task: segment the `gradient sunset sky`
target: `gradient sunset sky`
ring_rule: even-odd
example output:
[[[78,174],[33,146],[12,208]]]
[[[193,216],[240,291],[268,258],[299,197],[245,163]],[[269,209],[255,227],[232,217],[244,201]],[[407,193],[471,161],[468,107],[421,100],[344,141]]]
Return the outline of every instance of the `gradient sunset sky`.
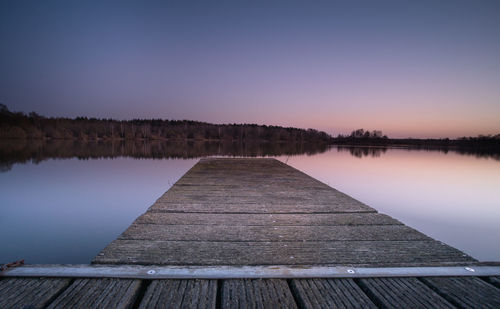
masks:
[[[222,1],[2,1],[0,5],[0,101],[14,111],[34,111],[47,116],[81,116],[125,119],[142,118],[190,119],[218,123],[252,123],[321,129],[331,134],[346,133],[358,128],[379,129],[391,137],[452,137],[500,133],[500,1]]]

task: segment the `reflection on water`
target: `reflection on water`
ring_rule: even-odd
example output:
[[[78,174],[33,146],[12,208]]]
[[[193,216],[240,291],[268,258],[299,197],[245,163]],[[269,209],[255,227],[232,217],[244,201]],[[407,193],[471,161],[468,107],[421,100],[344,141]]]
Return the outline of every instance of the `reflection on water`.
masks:
[[[329,147],[324,144],[284,143],[257,143],[186,141],[176,141],[172,142],[148,140],[110,141],[98,141],[88,142],[65,140],[44,141],[38,140],[0,140],[0,171],[9,171],[14,163],[39,162],[49,159],[65,159],[69,158],[90,159],[125,157],[140,158],[167,159],[177,159],[198,158],[208,156],[244,156],[249,157],[305,154],[310,155],[326,151]]]
[[[389,149],[403,149],[409,151],[423,151],[440,152],[444,154],[451,153],[457,153],[462,155],[473,156],[477,158],[489,158],[500,161],[500,154],[495,150],[476,148],[465,148],[441,146],[414,146],[416,145],[401,146],[348,146],[341,145],[335,146],[338,151],[348,151],[353,156],[359,158],[370,156],[371,157],[379,157],[385,153]]]
[[[72,142],[34,143],[1,142],[0,161],[4,167],[4,172],[0,174],[0,234],[3,238],[0,253],[0,263],[25,258],[28,263],[88,263],[99,251],[120,234],[164,192],[196,162],[198,157],[214,155],[245,156],[273,156],[377,209],[398,219],[430,236],[460,249],[481,260],[500,261],[500,248],[496,245],[500,234],[500,161],[488,157],[480,158],[453,151],[419,151],[400,148],[372,147],[312,147],[294,144],[247,145],[243,144],[138,142],[128,143],[76,143]]]
[[[337,149],[339,152],[348,151],[351,155],[355,157],[360,158],[368,156],[375,157],[379,157],[384,153],[386,152],[388,148],[386,147],[354,147],[338,146]]]
[[[356,158],[369,157],[379,157],[385,154],[388,149],[401,148],[414,151],[436,151],[446,154],[450,152],[474,156],[478,158],[491,158],[500,161],[500,154],[493,151],[486,151],[478,149],[465,149],[461,148],[412,146],[406,147],[370,146],[331,146],[325,144],[283,143],[257,143],[190,141],[129,140],[123,141],[92,141],[88,142],[67,140],[51,140],[47,141],[35,140],[0,140],[0,173],[10,170],[13,164],[31,162],[37,163],[49,159],[66,159],[70,158],[87,159],[95,159],[124,157],[162,159],[180,159],[197,158],[209,156],[234,156],[257,157],[307,155],[320,154],[333,147],[340,152],[347,152]]]

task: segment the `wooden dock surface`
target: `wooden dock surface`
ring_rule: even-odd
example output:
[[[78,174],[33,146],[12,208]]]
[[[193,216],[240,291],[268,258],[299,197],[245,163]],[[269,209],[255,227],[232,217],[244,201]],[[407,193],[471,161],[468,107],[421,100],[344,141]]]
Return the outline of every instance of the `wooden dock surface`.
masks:
[[[210,158],[201,160],[162,196],[120,236],[95,257],[92,263],[103,264],[209,265],[317,265],[418,266],[453,265],[475,262],[473,258],[456,249],[433,239],[401,223],[301,172],[275,159],[248,159]]]
[[[124,232],[94,259],[94,266],[81,266],[88,273],[78,272],[80,267],[58,267],[52,274],[29,276],[0,276],[0,308],[279,308],[500,308],[500,272],[485,274],[477,261],[456,249],[437,241],[298,171],[274,159],[204,159],[197,164]],[[290,274],[312,269],[339,269],[352,275],[327,279],[325,273],[307,278],[289,276],[270,279],[258,279],[225,277],[189,279],[172,279],[168,278],[95,276],[94,270],[109,274],[108,268],[118,267],[130,273],[142,274],[154,266],[140,266],[135,264],[162,265],[170,269],[201,270],[219,269],[223,266],[229,269],[263,268],[272,271],[288,267]],[[374,276],[354,277],[352,266],[371,267]],[[405,276],[391,276],[382,266],[407,266]],[[438,266],[443,275],[427,275],[412,266]],[[63,276],[64,270],[73,269],[75,275]],[[27,274],[38,269],[33,267],[19,272]]]
[[[433,277],[418,278],[312,279],[242,279],[220,280],[144,280],[103,278],[99,279],[78,278],[74,279],[60,278],[0,278],[0,308],[18,309],[59,308],[187,308],[338,308],[500,308],[500,292],[499,277]]]

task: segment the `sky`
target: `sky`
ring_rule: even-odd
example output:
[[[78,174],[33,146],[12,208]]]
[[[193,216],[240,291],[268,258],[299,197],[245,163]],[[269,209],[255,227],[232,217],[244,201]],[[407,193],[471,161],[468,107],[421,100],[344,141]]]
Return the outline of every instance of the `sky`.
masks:
[[[251,1],[13,1],[0,0],[0,101],[14,111],[35,112],[48,116],[80,116],[123,119],[144,118],[189,119],[217,123],[251,123],[320,129],[336,136],[360,128],[381,130],[391,137],[453,137],[500,133],[500,1]]]

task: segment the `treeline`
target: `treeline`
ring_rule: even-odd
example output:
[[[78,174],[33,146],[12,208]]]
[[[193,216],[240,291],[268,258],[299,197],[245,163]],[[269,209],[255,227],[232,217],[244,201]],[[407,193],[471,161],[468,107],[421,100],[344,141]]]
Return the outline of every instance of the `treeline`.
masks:
[[[456,139],[442,138],[444,139],[425,139],[407,138],[399,139],[389,138],[380,131],[369,131],[362,129],[354,130],[350,135],[339,135],[331,140],[333,144],[342,145],[384,146],[400,146],[424,149],[440,148],[444,149],[471,150],[480,153],[500,153],[500,134],[486,136],[482,135],[475,137],[463,137]]]
[[[81,117],[73,118],[57,118],[41,116],[34,112],[27,114],[9,111],[5,105],[0,104],[0,139],[32,139],[55,140],[61,139],[90,141],[105,140],[186,140],[211,141],[226,141],[281,142],[312,143],[330,143],[332,137],[326,133],[311,129],[306,130],[297,128],[248,124],[215,124],[186,120],[139,119],[119,121],[120,120]]]
[[[339,134],[336,138],[332,139],[333,144],[346,145],[386,145],[390,142],[389,138],[385,135],[379,130],[375,130],[371,131],[362,129],[358,129],[353,131],[349,135],[345,135]]]
[[[359,140],[364,139],[388,139],[387,135],[383,135],[382,131],[378,130],[375,130],[371,131],[362,129],[359,129],[352,131],[350,135],[345,136],[341,134],[337,135],[337,139],[355,139]]]

